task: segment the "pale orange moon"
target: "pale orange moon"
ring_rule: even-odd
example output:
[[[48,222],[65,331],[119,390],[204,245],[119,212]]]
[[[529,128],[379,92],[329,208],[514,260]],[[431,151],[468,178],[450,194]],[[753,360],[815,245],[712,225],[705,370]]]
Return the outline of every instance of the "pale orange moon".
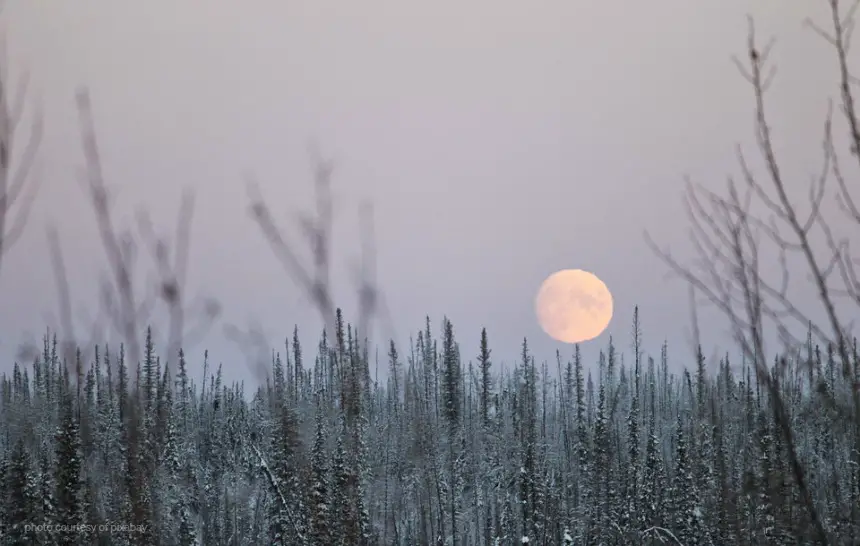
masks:
[[[547,334],[558,341],[574,344],[597,338],[609,326],[613,313],[613,298],[607,286],[594,274],[578,269],[568,269],[559,271],[549,276],[542,284],[537,294],[535,302],[537,318],[540,325]]]

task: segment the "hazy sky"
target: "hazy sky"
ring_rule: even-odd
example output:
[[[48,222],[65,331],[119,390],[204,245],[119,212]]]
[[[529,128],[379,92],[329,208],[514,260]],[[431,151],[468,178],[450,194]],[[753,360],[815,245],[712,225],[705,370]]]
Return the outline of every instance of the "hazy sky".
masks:
[[[95,224],[76,174],[82,164],[74,104],[76,86],[89,85],[108,178],[124,222],[132,223],[134,207],[148,206],[160,228],[171,231],[183,186],[199,191],[190,274],[192,292],[216,295],[224,307],[223,319],[205,342],[232,378],[246,376],[235,348],[223,339],[222,324],[260,322],[275,345],[298,323],[307,343],[315,341],[320,322],[302,293],[281,268],[248,215],[243,173],[252,172],[285,226],[312,204],[310,141],[335,160],[337,291],[348,316],[355,311],[354,284],[344,268],[357,256],[358,206],[364,198],[374,202],[380,283],[400,342],[429,315],[437,327],[444,313],[452,320],[466,359],[476,354],[481,326],[487,327],[496,360],[514,360],[525,335],[541,360],[571,349],[547,338],[536,324],[532,302],[542,278],[560,268],[582,268],[598,274],[615,294],[615,317],[606,334],[586,346],[589,355],[613,333],[627,348],[633,307],[640,304],[647,351],[658,354],[661,341],[668,338],[678,358],[689,358],[687,292],[644,244],[643,230],[684,256],[687,225],[681,201],[684,174],[716,188],[736,169],[734,145],[752,140],[751,93],[730,58],[744,52],[748,14],[755,16],[761,35],[777,37],[773,58],[780,68],[771,99],[787,170],[795,169],[799,185],[818,167],[820,126],[834,74],[827,46],[803,25],[803,17],[821,15],[825,4],[776,0],[653,0],[648,2],[461,0],[406,1],[225,1],[8,0],[5,17],[13,75],[27,67],[44,108],[47,134],[41,156],[44,184],[25,239],[9,255],[0,278],[0,328],[4,355],[26,332],[38,336],[55,310],[56,297],[44,230],[49,220],[59,226],[77,306],[96,309],[96,276],[105,266]],[[725,346],[722,323],[705,316],[708,347]]]

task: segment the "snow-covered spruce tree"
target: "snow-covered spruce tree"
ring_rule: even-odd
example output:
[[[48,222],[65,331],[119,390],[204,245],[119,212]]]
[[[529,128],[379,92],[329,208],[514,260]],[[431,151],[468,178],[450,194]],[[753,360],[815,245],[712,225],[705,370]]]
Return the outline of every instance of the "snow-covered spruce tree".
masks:
[[[53,472],[52,459],[49,446],[48,447],[47,442],[39,447],[39,469],[38,480],[40,505],[37,514],[41,519],[41,521],[55,521],[57,516],[56,487],[55,478]],[[60,541],[55,530],[51,528],[45,528],[39,534],[39,538],[43,544],[56,544]]]
[[[94,352],[94,373],[96,384],[96,396],[94,442],[94,451],[88,466],[92,478],[99,477],[108,481],[102,486],[95,486],[97,501],[97,511],[102,521],[118,521],[117,507],[120,496],[114,477],[120,474],[116,468],[117,455],[119,451],[119,431],[113,380],[112,358],[107,346],[102,353],[97,346]],[[103,535],[99,540],[108,540]]]
[[[776,477],[773,456],[774,441],[765,413],[761,411],[757,417],[756,436],[758,440],[758,459],[759,467],[753,471],[755,489],[757,498],[754,507],[755,532],[754,536],[756,541],[763,546],[771,546],[782,543],[778,538],[782,533],[781,522],[777,520],[775,503],[777,499]]]
[[[403,512],[403,496],[406,492],[404,481],[407,465],[404,459],[404,448],[406,441],[404,428],[405,418],[403,401],[405,397],[403,366],[394,341],[390,339],[388,352],[389,370],[386,395],[380,393],[376,398],[380,407],[376,417],[377,423],[370,430],[384,431],[384,439],[385,447],[379,455],[380,463],[377,467],[384,475],[382,479],[382,489],[381,512],[378,517],[382,522],[382,542],[387,543],[393,541],[397,544],[401,539],[401,531],[407,523],[401,519]]]
[[[642,485],[639,491],[639,499],[638,503],[642,508],[644,524],[640,532],[650,528],[661,527],[666,523],[664,496],[666,481],[666,475],[663,457],[661,451],[661,442],[657,435],[656,423],[658,417],[656,399],[656,377],[653,359],[649,359],[648,380],[649,385],[648,389],[650,405]],[[648,539],[653,541],[645,544],[654,544],[657,539]]]
[[[354,485],[354,478],[348,466],[347,456],[344,445],[345,426],[343,419],[338,432],[332,466],[332,470],[334,486],[332,496],[332,517],[330,531],[336,546],[346,546],[360,543],[361,537],[356,507],[351,495]]]
[[[298,325],[295,324],[292,337],[293,359],[293,390],[292,394],[294,406],[298,404],[303,387],[304,373],[302,349],[298,333]]]
[[[635,537],[644,526],[643,508],[640,502],[639,491],[642,474],[642,464],[640,452],[640,397],[641,375],[641,330],[639,320],[639,310],[637,305],[634,309],[633,330],[634,369],[632,382],[630,406],[627,418],[627,444],[629,463],[626,467],[624,504],[621,508],[621,520],[620,524],[627,537]]]
[[[196,445],[194,441],[196,424],[193,407],[193,395],[188,375],[187,364],[184,351],[180,349],[176,376],[174,380],[175,392],[172,396],[172,408],[169,414],[164,463],[169,470],[168,475],[176,481],[172,484],[170,511],[176,535],[175,540],[178,546],[191,546],[197,544],[198,532],[198,515],[194,509],[197,485],[194,464],[197,459]]]
[[[58,525],[71,527],[80,524],[84,519],[85,511],[83,493],[81,438],[77,413],[74,406],[74,394],[68,390],[68,375],[66,375],[61,395],[61,423],[56,436],[56,470],[55,474],[56,492],[56,521]],[[79,533],[66,530],[57,535],[58,544],[71,546],[79,543]]]
[[[296,411],[286,390],[282,391],[277,387],[283,394],[275,409],[277,425],[269,464],[278,482],[280,489],[286,500],[288,505],[283,507],[279,499],[273,497],[271,505],[270,534],[271,544],[288,545],[297,525],[303,530],[302,524],[304,505],[299,495],[302,488],[299,480],[301,448]],[[276,365],[281,366],[279,358]]]
[[[322,406],[322,402],[317,394],[318,399],[316,407],[316,432],[311,457],[311,479],[308,485],[309,529],[308,536],[311,546],[324,546],[333,544],[333,538],[331,526],[332,513],[329,506],[331,502],[330,496],[328,456],[326,450],[328,442],[326,424],[326,418]]]
[[[573,360],[576,410],[575,415],[576,439],[576,453],[579,472],[577,477],[574,515],[578,524],[573,527],[576,536],[584,536],[588,531],[591,502],[594,497],[592,476],[593,470],[593,452],[588,421],[588,401],[586,397],[582,358],[579,345],[575,345],[574,350],[574,356]]]
[[[459,537],[459,520],[462,503],[462,479],[458,462],[461,452],[462,417],[461,412],[460,381],[460,368],[459,357],[455,344],[452,322],[446,317],[443,321],[443,391],[444,415],[447,427],[447,435],[446,440],[448,445],[447,454],[447,516],[452,546],[457,546]]]
[[[124,437],[126,467],[125,486],[128,497],[127,502],[127,511],[122,521],[130,522],[139,532],[128,533],[132,545],[140,546],[154,542],[153,529],[154,512],[151,491],[151,481],[152,475],[147,475],[146,470],[149,459],[146,453],[144,421],[141,414],[144,410],[145,406],[139,389],[134,389],[127,398],[125,439]],[[138,379],[135,384],[139,386],[143,383]]]
[[[366,421],[363,412],[364,379],[366,370],[366,361],[352,335],[351,328],[347,327],[346,338],[344,342],[340,309],[337,316],[339,346],[335,357],[341,386],[339,390],[341,394],[335,451],[332,464],[333,484],[331,533],[337,544],[367,545],[371,539],[370,518],[365,499],[365,491],[367,476],[365,443]]]
[[[378,544],[437,544],[452,539],[450,474],[459,477],[460,496],[455,529],[460,545],[515,544],[525,536],[534,544],[564,544],[566,531],[574,543],[602,537],[606,545],[673,543],[673,535],[687,543],[756,545],[762,542],[808,544],[807,519],[795,481],[785,479],[789,462],[769,410],[770,397],[746,366],[735,375],[725,357],[712,370],[697,365],[695,377],[673,373],[664,345],[657,370],[652,357],[636,374],[636,360],[618,351],[610,374],[610,350],[603,351],[602,370],[586,388],[587,362],[575,346],[567,366],[558,354],[559,383],[534,354],[518,354],[514,366],[494,365],[487,424],[483,424],[480,367],[464,375],[455,337],[428,338],[424,327],[403,363],[389,348],[388,366],[397,372],[376,376],[367,390],[367,352],[344,323],[343,348],[327,347],[312,369],[299,373],[303,385],[295,402],[295,350],[285,363],[294,371],[259,387],[247,403],[241,384],[226,385],[216,373],[204,375],[205,390],[193,386],[181,356],[172,389],[154,353],[157,380],[153,429],[163,428],[153,476],[142,472],[145,377],[142,360],[140,388],[129,391],[122,356],[104,358],[83,368],[84,388],[69,387],[61,362],[52,360],[50,342],[29,377],[21,367],[0,378],[0,395],[10,402],[0,414],[0,444],[9,446],[4,496],[19,488],[12,483],[16,446],[23,445],[36,489],[37,520],[58,520],[61,436],[66,401],[91,424],[91,455],[80,463],[81,507],[103,505],[106,520],[150,525],[156,535],[111,534],[109,544],[225,544],[233,546],[265,543],[276,516],[266,507],[280,501],[260,461],[275,467],[274,448],[281,439],[280,405],[286,400],[294,410],[299,438],[308,438],[309,449],[299,449],[295,466],[298,494],[304,531],[298,533],[288,517],[287,543]],[[834,544],[851,543],[855,527],[851,509],[851,434],[819,399],[820,384],[834,397],[847,395],[851,385],[828,367],[826,347],[820,351],[821,371],[807,377],[800,357],[790,352],[779,359],[780,385],[795,421],[796,440],[805,461],[820,461],[809,478]],[[447,398],[454,395],[460,434],[451,436]],[[632,482],[637,459],[641,461],[641,474],[631,504]],[[58,544],[62,537],[38,534],[36,544]],[[447,372],[453,362],[459,375],[450,393]],[[694,526],[697,506],[703,515],[703,526]],[[156,495],[146,495],[146,480]],[[3,518],[16,517],[4,508]]]
[[[368,508],[368,493],[370,474],[367,438],[370,417],[368,412],[371,407],[370,394],[369,355],[366,346],[362,346],[358,338],[353,339],[351,326],[347,324],[347,333],[350,361],[351,407],[350,430],[351,448],[354,455],[351,459],[352,471],[355,476],[355,488],[353,495],[358,517],[358,528],[360,535],[360,546],[372,544],[377,541]]]
[[[523,380],[518,398],[520,403],[520,409],[521,437],[519,483],[519,500],[522,511],[522,538],[529,540],[536,540],[537,535],[542,526],[537,504],[538,496],[538,479],[536,445],[537,440],[536,419],[536,376],[534,368],[534,362],[529,352],[527,340],[525,338],[522,343],[521,360]]]
[[[157,533],[161,544],[188,544],[187,529],[181,529],[182,523],[187,517],[187,508],[186,493],[188,486],[183,471],[185,466],[179,420],[173,396],[173,390],[169,385],[169,366],[166,365],[160,390],[159,399],[165,430],[154,483],[158,495],[157,516]],[[180,359],[184,358],[180,352]]]
[[[480,375],[480,415],[485,426],[489,424],[489,417],[490,401],[492,393],[492,382],[491,369],[492,363],[490,357],[491,355],[486,328],[482,328],[480,343],[480,351],[478,357],[478,364]]]
[[[670,489],[668,493],[670,510],[673,516],[669,528],[683,544],[698,545],[710,544],[710,539],[704,519],[703,507],[695,480],[689,441],[689,435],[685,430],[685,424],[681,412],[677,418],[675,453],[676,463]]]
[[[598,396],[593,432],[594,441],[592,480],[592,502],[590,506],[591,516],[591,527],[588,532],[589,540],[602,541],[608,541],[614,532],[611,526],[610,501],[609,497],[610,449],[609,427],[607,422],[606,393],[606,381],[602,372],[599,379]],[[601,372],[603,368],[603,353],[601,353]]]
[[[39,538],[34,525],[41,523],[39,507],[39,486],[36,473],[32,471],[30,457],[25,447],[23,438],[18,438],[11,453],[11,460],[5,466],[4,478],[5,502],[3,509],[3,536],[4,544],[19,546],[38,544]]]

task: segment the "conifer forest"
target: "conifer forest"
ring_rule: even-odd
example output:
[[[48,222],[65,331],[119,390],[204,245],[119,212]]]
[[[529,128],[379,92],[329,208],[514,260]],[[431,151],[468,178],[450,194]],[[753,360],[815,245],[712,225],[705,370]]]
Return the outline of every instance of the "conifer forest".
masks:
[[[587,81],[603,82],[598,66],[612,77],[583,104],[581,119],[549,94],[520,104],[475,93],[459,115],[419,103],[423,118],[407,119],[397,86],[377,82],[356,94],[394,105],[386,139],[373,132],[382,125],[375,110],[348,116],[348,100],[302,74],[302,90],[288,76],[314,64],[280,58],[290,48],[252,39],[252,50],[224,50],[291,88],[293,104],[252,115],[241,110],[282,92],[238,96],[240,90],[266,87],[218,68],[216,84],[176,93],[177,115],[166,110],[160,118],[148,95],[158,96],[178,77],[190,86],[201,67],[218,58],[204,42],[259,31],[241,26],[198,33],[188,50],[199,53],[199,63],[175,53],[178,68],[148,80],[153,89],[107,84],[127,73],[103,76],[101,93],[126,88],[138,111],[128,114],[121,100],[108,97],[98,116],[86,84],[74,92],[83,167],[50,156],[69,129],[48,124],[43,132],[40,106],[30,110],[26,83],[10,80],[0,54],[0,546],[860,546],[860,353],[853,318],[860,304],[860,260],[851,253],[854,228],[860,228],[860,198],[853,189],[860,169],[860,98],[849,52],[858,3],[828,0],[804,23],[832,51],[826,82],[796,70],[786,87],[830,88],[811,151],[798,149],[811,115],[776,99],[771,114],[768,92],[776,67],[768,59],[772,43],[756,35],[752,16],[742,57],[734,58],[750,97],[753,140],[737,146],[735,170],[716,188],[688,180],[683,193],[686,226],[677,224],[655,182],[665,174],[644,167],[723,157],[705,147],[678,151],[673,143],[716,135],[718,130],[684,112],[716,112],[714,121],[731,110],[735,91],[717,87],[718,73],[690,77],[674,47],[628,42],[616,21],[637,18],[613,6],[596,37],[612,45],[587,43],[585,68],[564,65],[569,48],[536,54],[517,45],[516,55],[495,52],[495,34],[472,40],[493,21],[482,12],[474,25],[451,13],[478,50],[512,83],[538,78],[507,66],[521,56],[523,68],[580,74],[566,93]],[[391,180],[387,208],[410,217],[415,210],[431,211],[425,228],[388,224],[378,233],[405,232],[387,241],[409,249],[388,254],[415,267],[386,277],[402,288],[393,296],[378,278],[372,199],[358,206],[357,255],[344,251],[350,267],[335,264],[332,161],[315,155],[311,211],[292,212],[293,187],[265,193],[249,173],[246,213],[280,276],[249,276],[257,260],[236,258],[243,243],[230,232],[242,208],[205,211],[208,261],[189,256],[196,188],[184,186],[174,228],[159,225],[144,205],[127,221],[115,197],[131,185],[140,184],[161,213],[172,197],[151,188],[201,176],[200,184],[226,183],[225,164],[206,163],[223,149],[239,172],[252,154],[282,146],[280,128],[231,134],[249,148],[235,151],[226,120],[242,120],[236,127],[271,119],[313,119],[331,104],[343,109],[347,129],[324,130],[381,144],[403,169],[374,169],[360,148],[354,157],[367,177]],[[518,338],[524,319],[521,279],[574,257],[613,272],[620,297],[560,303],[556,315],[575,331],[598,306],[607,321],[554,355],[532,350],[532,338]],[[632,211],[666,222],[657,231],[656,239],[687,233],[689,246],[674,253],[653,240],[646,226],[645,243],[689,291],[693,320],[679,316],[675,294],[646,294],[661,306],[663,324],[652,328],[641,290],[657,290],[643,272],[652,265],[607,242],[631,239]],[[424,64],[436,64],[400,44],[411,32],[373,37],[375,52],[391,49],[399,64],[379,65],[379,74],[417,75],[455,95],[483,77],[481,63],[445,40],[451,59],[465,59],[455,78],[434,76]],[[243,314],[246,300],[269,298],[268,322],[282,324],[285,279],[324,328],[293,326],[307,317],[291,306],[283,343],[272,348],[262,325],[247,330],[221,320],[226,292]],[[67,190],[50,190],[57,213],[43,212],[47,263],[39,265],[29,219],[41,179],[77,172],[95,231],[89,234],[77,208],[66,208]],[[351,92],[365,66],[340,59],[340,50],[365,62],[347,19],[324,25],[316,20],[338,9],[293,9],[348,38],[336,51],[325,35],[303,28],[325,57],[344,62],[337,91]],[[146,117],[167,134],[187,122],[184,110],[200,110],[200,142],[186,148],[165,138],[161,150],[172,150],[161,159],[156,148],[130,149],[162,139],[137,128]],[[549,154],[519,164],[496,161],[540,146],[528,109],[559,108],[544,115]],[[683,40],[724,33],[698,7],[673,26]],[[643,76],[670,78],[672,113],[642,102]],[[717,322],[700,329],[696,313],[700,301],[713,308],[730,331],[731,343],[707,358],[701,345],[720,342]],[[256,355],[225,366],[246,366],[251,374],[223,367],[202,345],[230,341]],[[222,298],[196,292],[205,279],[189,280],[189,264],[225,270]],[[57,312],[34,327],[32,293],[52,293]],[[587,156],[599,170],[625,163],[616,177],[597,171],[547,174]],[[482,169],[454,160],[474,152],[471,147],[491,132],[513,134],[486,142]],[[334,280],[354,273],[357,301],[346,313]],[[169,162],[202,158],[200,175],[164,175]],[[552,43],[538,28],[512,26],[497,36]],[[665,67],[630,61],[628,51],[649,48],[668,59]],[[520,221],[499,232],[486,219],[509,219],[496,205],[509,198]],[[111,51],[109,66],[127,69],[160,65]],[[80,24],[58,19],[43,26],[62,49],[74,44],[57,33]],[[439,133],[432,143],[469,150],[451,158],[408,134]],[[481,297],[452,310],[447,304],[494,276]],[[204,110],[204,94],[238,93],[231,115],[224,100]],[[691,347],[670,344],[672,331],[694,323]],[[8,328],[40,332],[35,343],[10,344]],[[81,61],[68,52],[59,76],[42,80],[63,83]],[[469,255],[475,268],[431,290]],[[561,36],[579,36],[557,15],[542,15]],[[473,177],[480,200],[458,202],[460,189]],[[445,181],[436,189],[444,208],[413,189]],[[667,135],[666,157],[653,158],[642,140],[655,145]],[[136,55],[163,39],[128,41]],[[660,111],[659,123],[641,123],[636,111]],[[626,64],[615,66],[599,55],[618,49]],[[277,51],[277,67],[257,58],[267,50]],[[195,25],[173,24],[177,42]],[[663,18],[681,6],[647,7]],[[515,334],[494,339],[494,329],[511,326]],[[434,91],[415,75],[415,87],[430,96]],[[434,231],[441,238],[416,240],[412,234]],[[281,214],[292,215],[293,229],[281,228]],[[449,18],[409,14],[419,23]],[[107,118],[107,137],[99,141],[97,128]],[[773,136],[772,125],[800,135]],[[604,123],[605,112],[615,113],[619,126]],[[561,132],[560,126],[582,125],[581,133]],[[537,177],[557,184],[537,191]],[[544,252],[528,247],[548,236]],[[109,180],[125,167],[129,180]],[[62,11],[39,8],[38,19]],[[611,318],[613,336],[599,335]],[[713,164],[690,166],[694,171],[712,171]],[[501,83],[486,83],[493,91],[509,91]]]
[[[172,360],[156,354],[148,335],[141,362],[126,362],[123,347],[100,347],[87,362],[62,360],[50,335],[46,335],[41,356],[3,376],[1,417],[3,544],[275,545],[410,545],[583,544],[780,545],[812,543],[816,519],[835,545],[860,543],[860,497],[856,431],[839,412],[855,386],[844,382],[831,348],[811,345],[796,354],[778,356],[773,366],[791,424],[797,459],[807,472],[802,489],[792,478],[792,458],[771,416],[770,400],[749,367],[726,356],[716,367],[674,356],[664,343],[657,358],[644,355],[637,308],[629,339],[611,339],[595,363],[583,362],[578,347],[550,362],[535,359],[524,338],[520,355],[504,364],[492,353],[489,333],[469,336],[444,319],[435,329],[429,318],[402,354],[392,341],[386,356],[371,355],[338,311],[336,338],[322,337],[312,351],[300,345],[297,331],[272,358],[270,380],[253,392],[222,382],[221,369],[204,362],[203,377],[191,377],[185,353]],[[123,529],[108,529],[110,522],[125,522]]]

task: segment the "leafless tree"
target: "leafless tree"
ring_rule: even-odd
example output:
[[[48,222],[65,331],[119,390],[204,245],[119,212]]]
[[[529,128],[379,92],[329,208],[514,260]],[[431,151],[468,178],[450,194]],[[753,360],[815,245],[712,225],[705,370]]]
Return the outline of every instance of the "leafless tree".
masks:
[[[767,62],[773,41],[762,48],[757,41],[754,26],[750,19],[746,63],[734,60],[751,87],[754,104],[755,139],[765,175],[757,174],[746,151],[738,147],[740,181],[730,177],[724,194],[686,181],[685,202],[691,227],[691,239],[698,258],[691,264],[679,262],[668,250],[660,249],[646,233],[647,242],[660,258],[728,318],[734,336],[770,397],[773,421],[785,441],[794,481],[812,520],[812,538],[821,545],[829,542],[808,486],[806,469],[798,457],[788,412],[780,393],[778,370],[771,374],[765,349],[766,331],[773,327],[788,350],[799,342],[793,332],[808,329],[821,343],[833,346],[845,380],[853,386],[850,404],[843,404],[824,390],[818,394],[854,424],[855,460],[860,456],[860,391],[850,343],[852,306],[860,304],[860,284],[856,269],[858,261],[849,248],[853,230],[860,226],[860,216],[842,162],[846,151],[860,167],[860,128],[853,91],[858,82],[850,72],[848,55],[858,3],[845,10],[840,0],[827,0],[829,7],[828,31],[808,19],[807,25],[833,47],[839,75],[838,86],[842,118],[848,129],[849,150],[841,151],[835,141],[833,107],[823,121],[822,158],[820,172],[809,182],[807,205],[793,201],[792,177],[784,171],[784,158],[778,157],[770,124],[766,97],[776,70]],[[812,286],[817,296],[817,310],[803,307],[792,289],[792,274],[806,273],[805,286]],[[828,208],[829,197],[836,206],[832,214]],[[837,234],[839,222],[850,227]],[[767,273],[776,261],[777,275]],[[823,322],[813,319],[824,315]]]

